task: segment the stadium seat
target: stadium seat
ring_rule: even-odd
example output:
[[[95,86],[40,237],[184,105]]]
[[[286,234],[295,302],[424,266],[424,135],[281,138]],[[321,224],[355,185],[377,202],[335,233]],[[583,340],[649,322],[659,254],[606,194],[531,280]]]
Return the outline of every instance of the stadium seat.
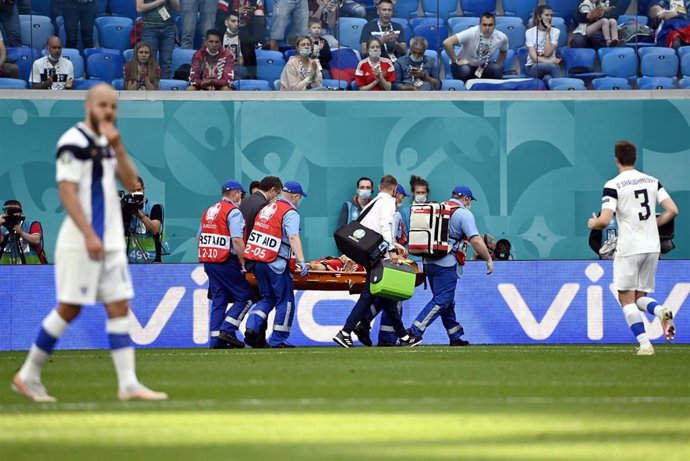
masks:
[[[196,50],[186,49],[177,47],[173,49],[171,68],[174,73],[181,66],[185,64],[191,65],[193,56]],[[258,49],[257,51],[257,57],[258,55]]]
[[[183,80],[171,79],[161,79],[159,83],[159,89],[166,91],[186,91],[188,86],[188,82]]]
[[[88,48],[83,50],[84,59],[88,60],[89,57],[94,54],[110,54],[118,56],[122,55],[121,51],[119,50],[104,48]]]
[[[51,3],[53,3],[53,0],[31,0],[30,5],[32,14],[34,15],[51,16]]]
[[[360,48],[360,41],[362,30],[366,23],[366,19],[358,18],[343,17],[339,19],[338,26],[338,35],[337,35],[340,45],[359,50]]]
[[[444,72],[445,77],[448,79],[452,79],[451,66],[450,59],[445,49],[441,51],[440,58]],[[456,46],[455,48],[456,56],[461,47]]]
[[[636,54],[635,49],[628,47],[602,47],[597,50],[598,57],[600,62],[602,62],[604,57],[605,56],[612,53],[625,54]]]
[[[134,22],[137,18],[137,13],[136,9],[135,2],[131,0],[109,0],[110,8],[113,15],[126,17],[130,18]]]
[[[496,25],[496,29],[502,32],[508,36],[509,44],[510,49],[516,49],[525,46],[525,35],[526,29],[524,25],[520,23],[504,23]]]
[[[513,49],[509,49],[507,52],[503,67],[503,74],[504,78],[522,78],[525,76],[521,74],[520,75],[518,70],[514,69],[514,65],[515,59],[517,55],[516,51]]]
[[[130,62],[133,56],[133,49],[128,49],[123,51],[122,52],[122,56],[125,62]]]
[[[680,63],[681,73],[684,77],[690,76],[690,53],[686,53],[682,58]]]
[[[405,39],[405,40],[409,45],[409,40],[413,37],[412,28],[410,23],[406,18],[401,18],[393,17],[390,21],[401,25]],[[416,18],[419,19],[432,19],[430,18]],[[361,48],[357,48],[358,51]]]
[[[565,23],[569,24],[572,20],[572,11],[578,7],[580,0],[549,0],[548,5],[552,8],[554,17],[564,18]],[[566,33],[567,36],[567,30]]]
[[[685,55],[690,54],[690,46],[681,46],[675,51],[677,51],[677,55],[681,61]]]
[[[620,52],[606,54],[601,61],[601,69],[604,74],[611,77],[618,77],[632,79],[637,76],[638,59],[636,54],[622,51]]]
[[[257,58],[257,79],[261,80],[265,80],[270,82],[280,78],[283,69],[285,65],[285,61],[282,59],[275,59]]]
[[[293,48],[291,49],[287,49],[283,54],[284,59],[286,62],[288,61],[290,57],[294,56],[296,54],[296,50]]]
[[[624,24],[632,20],[637,22],[639,24],[644,25],[648,25],[648,18],[647,16],[639,15],[627,15],[623,14],[618,17],[618,24]]]
[[[502,0],[503,9],[506,17],[517,17],[521,19],[524,24],[526,24],[532,16],[532,13],[537,3],[536,0],[529,1],[523,0]]]
[[[676,51],[672,48],[653,46],[650,47],[640,48],[637,52],[640,60],[642,60],[646,55],[651,54],[670,56],[672,55],[677,56]]]
[[[101,47],[123,51],[130,48],[130,34],[134,25],[128,24],[129,25],[115,24],[104,24],[98,28],[99,32],[99,37],[98,42]]]
[[[525,47],[521,47],[523,48],[518,48],[516,51],[519,64],[520,73],[524,75],[526,75],[526,61],[528,54],[528,49]]]
[[[424,24],[437,25],[441,25],[441,26],[445,25],[445,18],[429,17],[415,17],[407,21],[410,27],[413,29],[418,26]]]
[[[110,83],[110,81],[106,82],[102,80],[96,79],[75,79],[74,90],[87,90],[99,84],[106,83]]]
[[[675,54],[671,55],[651,53],[641,58],[640,69],[641,76],[658,77],[673,77],[677,76],[679,67],[678,58]]]
[[[324,79],[323,84],[324,88],[336,90],[349,90],[350,86],[348,81],[339,79]]]
[[[566,46],[568,37],[568,27],[564,19],[565,18],[554,16],[552,26],[558,28],[560,32],[558,42],[558,47],[562,48]]]
[[[27,89],[27,81],[19,79],[7,78],[0,78],[0,90],[7,89]]]
[[[398,0],[394,7],[394,16],[403,18],[407,18],[414,17],[418,16],[419,6],[419,0]]]
[[[34,15],[19,15],[20,19],[20,27],[22,39],[22,43],[35,49],[42,49],[47,43],[48,37],[55,35],[55,30],[50,17]]]
[[[271,50],[257,49],[256,54],[257,59],[263,58],[264,59],[286,59],[287,57],[280,51],[275,50]],[[293,52],[294,55],[294,49],[290,49],[292,50],[287,50]],[[191,63],[191,57],[190,60]]]
[[[484,12],[496,12],[496,0],[461,0],[461,8],[463,16],[472,16],[477,17],[481,16]]]
[[[445,20],[451,17],[457,17],[458,0],[422,0],[422,8],[425,16],[435,18],[438,16]]]
[[[233,83],[233,85],[237,90],[242,91],[272,91],[273,89],[268,81],[264,80],[238,80]]]
[[[675,89],[675,78],[667,77],[654,77],[645,76],[638,78],[637,83],[639,89],[646,90]]]
[[[595,90],[630,90],[631,86],[626,78],[610,77],[603,77],[592,80],[592,88]]]
[[[514,16],[496,16],[496,25],[511,24],[520,24],[524,26],[524,23],[521,18]]]
[[[548,86],[549,90],[559,91],[586,90],[585,82],[583,80],[575,78],[553,78],[548,81]]]
[[[103,16],[95,18],[95,26],[99,29],[106,25],[112,24],[125,26],[128,25],[133,26],[134,24],[133,20],[129,17],[115,16]]]
[[[70,60],[74,68],[74,78],[83,78],[85,70],[83,56],[82,58],[81,54],[78,49],[62,48],[62,57]]]
[[[20,75],[23,80],[28,81],[31,73],[33,62],[40,56],[39,52],[28,47],[11,47],[7,49],[7,57],[15,61],[20,71]]]
[[[442,79],[441,82],[441,91],[466,91],[467,89],[464,82],[462,80],[446,79]]]
[[[679,81],[679,87],[682,89],[690,89],[690,77],[685,77]]]
[[[280,91],[280,79],[275,79],[273,83],[274,89],[276,91]]]
[[[462,31],[470,28],[479,25],[480,19],[479,17],[458,17],[454,18],[449,18],[447,22],[452,34],[456,34]]]
[[[112,81],[111,84],[115,90],[117,90],[121,91],[125,89],[124,86],[124,80],[123,78],[119,78]]]
[[[565,48],[561,51],[561,55],[563,62],[563,66],[567,76],[588,80],[605,76],[602,72],[595,72],[596,50],[588,48]]]
[[[428,49],[434,50],[438,50],[443,48],[442,42],[447,38],[447,28],[443,26],[441,28],[434,25],[423,24],[415,28],[413,32],[414,36],[420,36],[425,38],[428,42]]]
[[[87,60],[87,70],[88,78],[102,80],[108,82],[122,77],[124,60],[118,53],[118,55],[106,53],[96,53],[89,56]]]

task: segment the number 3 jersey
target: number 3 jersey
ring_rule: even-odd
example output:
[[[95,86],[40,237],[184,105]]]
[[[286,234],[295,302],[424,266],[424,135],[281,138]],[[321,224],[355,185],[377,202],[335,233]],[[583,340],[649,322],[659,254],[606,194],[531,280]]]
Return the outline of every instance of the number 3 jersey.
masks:
[[[618,239],[616,251],[616,256],[626,256],[649,253],[658,253],[660,249],[660,243],[656,217],[656,206],[670,196],[657,179],[633,169],[624,171],[605,184],[602,201],[602,209],[608,209],[615,212],[618,222]]]

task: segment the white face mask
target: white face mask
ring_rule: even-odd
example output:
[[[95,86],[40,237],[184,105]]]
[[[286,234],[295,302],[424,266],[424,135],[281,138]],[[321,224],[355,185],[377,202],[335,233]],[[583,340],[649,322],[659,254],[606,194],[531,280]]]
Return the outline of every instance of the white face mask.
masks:
[[[371,197],[372,193],[372,191],[371,190],[363,189],[359,189],[358,192],[359,199],[360,198],[364,200],[368,200]]]
[[[425,195],[415,195],[414,198],[415,202],[420,203],[426,203],[427,201],[427,196]]]
[[[369,52],[369,56],[373,58],[379,58],[381,54],[381,51],[379,50],[370,50]]]
[[[308,48],[301,48],[299,51],[300,56],[304,57],[308,57],[312,54],[311,53],[312,50]]]

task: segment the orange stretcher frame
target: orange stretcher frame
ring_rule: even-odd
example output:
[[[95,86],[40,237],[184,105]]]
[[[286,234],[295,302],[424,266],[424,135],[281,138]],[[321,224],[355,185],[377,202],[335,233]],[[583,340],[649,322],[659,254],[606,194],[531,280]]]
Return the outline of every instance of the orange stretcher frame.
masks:
[[[349,273],[341,271],[310,271],[306,276],[302,276],[297,272],[293,273],[294,284],[294,288],[298,290],[342,291],[347,291],[351,294],[357,294],[362,292],[366,277],[366,272],[351,272]],[[410,265],[417,271],[416,276],[415,287],[424,284],[425,274],[419,270],[416,264]],[[252,286],[257,287],[257,283],[253,273],[247,273],[246,278]]]

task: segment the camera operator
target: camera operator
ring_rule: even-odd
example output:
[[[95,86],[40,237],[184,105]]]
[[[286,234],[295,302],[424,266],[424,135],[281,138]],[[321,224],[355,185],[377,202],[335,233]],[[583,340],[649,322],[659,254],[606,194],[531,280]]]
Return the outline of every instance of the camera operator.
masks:
[[[40,223],[36,221],[29,224],[23,214],[21,203],[16,200],[9,200],[4,203],[2,215],[0,215],[0,264],[46,264],[45,256],[42,245],[42,232]]]
[[[127,255],[130,263],[146,263],[161,262],[161,254],[169,254],[164,232],[164,217],[163,206],[147,199],[144,193],[145,189],[143,179],[139,176],[137,185],[129,194],[124,196],[121,201],[127,241]]]

